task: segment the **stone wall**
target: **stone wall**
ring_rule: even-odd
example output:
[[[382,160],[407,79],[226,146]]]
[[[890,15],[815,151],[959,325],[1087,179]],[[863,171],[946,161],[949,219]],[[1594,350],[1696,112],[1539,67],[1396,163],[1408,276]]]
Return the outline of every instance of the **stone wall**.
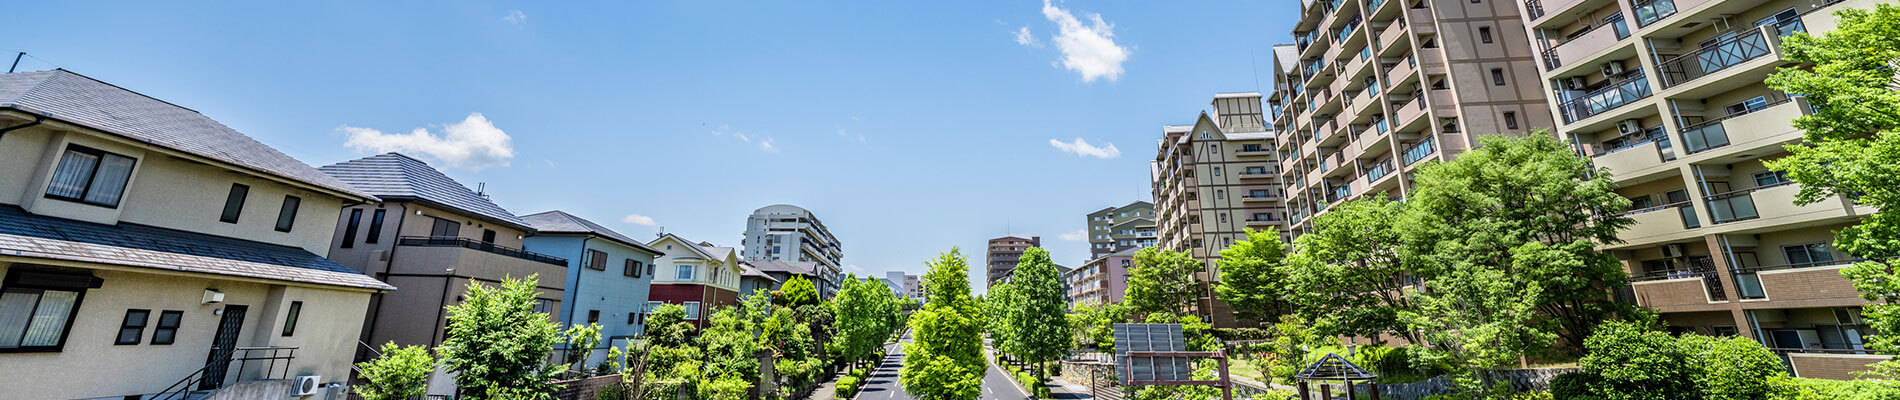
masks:
[[[556,398],[564,400],[593,400],[597,391],[606,386],[619,384],[621,380],[621,374],[612,374],[571,380],[557,381],[553,383],[561,387],[555,393]]]

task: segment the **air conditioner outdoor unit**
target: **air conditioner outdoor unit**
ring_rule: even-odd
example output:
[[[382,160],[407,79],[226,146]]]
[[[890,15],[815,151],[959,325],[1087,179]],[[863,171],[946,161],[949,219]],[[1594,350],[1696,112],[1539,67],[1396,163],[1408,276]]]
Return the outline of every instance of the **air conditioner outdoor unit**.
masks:
[[[297,396],[305,396],[314,395],[321,386],[321,380],[320,376],[298,376],[295,381],[296,385],[292,389],[292,395]]]
[[[1628,119],[1618,123],[1617,125],[1619,133],[1625,135],[1639,133],[1643,129],[1639,120],[1633,119]]]
[[[1564,80],[1567,86],[1571,90],[1583,90],[1586,86],[1585,78],[1581,77],[1571,77]]]
[[[1602,65],[1602,73],[1607,77],[1612,77],[1623,74],[1625,71],[1624,67],[1620,61],[1612,61]]]

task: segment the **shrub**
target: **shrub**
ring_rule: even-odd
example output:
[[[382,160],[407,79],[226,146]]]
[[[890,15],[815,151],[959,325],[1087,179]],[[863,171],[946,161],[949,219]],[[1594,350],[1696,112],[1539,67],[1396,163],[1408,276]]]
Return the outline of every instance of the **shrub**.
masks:
[[[855,375],[848,375],[839,379],[836,385],[836,392],[842,397],[848,398],[855,395],[861,383],[861,378]]]
[[[1051,391],[1048,387],[1037,385],[1034,390],[1034,396],[1038,398],[1045,399],[1053,398]]]
[[[1275,332],[1258,328],[1214,328],[1209,331],[1210,334],[1219,339],[1225,341],[1248,340],[1269,340],[1273,338]]]
[[[1777,392],[1774,400],[1900,400],[1900,386],[1888,381],[1864,380],[1845,381],[1802,378],[1776,379]]]
[[[1591,393],[1591,388],[1599,384],[1601,377],[1587,371],[1579,371],[1561,374],[1552,378],[1550,385],[1550,392],[1556,400],[1595,400],[1600,398]]]
[[[1693,371],[1685,363],[1689,357],[1673,336],[1633,324],[1616,321],[1602,325],[1596,333],[1584,342],[1589,352],[1579,362],[1583,368],[1602,377],[1590,391],[1609,400],[1642,400],[1699,399],[1704,397],[1698,389]]]
[[[594,400],[626,400],[626,387],[621,384],[612,384],[599,388],[595,393]]]
[[[1766,398],[1775,390],[1776,377],[1787,377],[1781,359],[1770,350],[1749,339],[1739,337],[1719,338],[1697,335],[1688,335],[1678,339],[1679,344],[1690,357],[1690,366],[1700,371],[1695,374],[1697,385],[1708,399],[1717,400],[1757,399]]]

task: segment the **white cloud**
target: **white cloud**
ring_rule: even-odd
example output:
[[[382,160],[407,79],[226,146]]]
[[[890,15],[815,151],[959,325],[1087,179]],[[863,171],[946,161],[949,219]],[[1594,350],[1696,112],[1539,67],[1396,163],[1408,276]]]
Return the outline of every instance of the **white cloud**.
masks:
[[[464,120],[441,127],[439,135],[424,128],[417,128],[405,134],[387,134],[375,129],[344,126],[339,129],[349,134],[345,146],[357,149],[379,152],[403,152],[435,159],[449,167],[478,171],[489,167],[508,166],[511,158],[515,155],[509,135],[496,127],[480,113],[471,113]]]
[[[772,153],[778,153],[779,149],[774,145],[772,138],[766,138],[760,142],[762,150]]]
[[[657,224],[653,218],[638,214],[629,214],[623,218],[622,222],[626,223],[645,226],[656,226]]]
[[[1079,229],[1073,232],[1063,233],[1059,234],[1059,239],[1070,241],[1079,241],[1086,240],[1088,235],[1085,229]]]
[[[733,129],[728,125],[722,124],[710,132],[710,134],[717,137],[730,136],[748,144],[755,143],[754,139],[758,137],[748,135],[742,131]],[[774,142],[774,139],[770,137],[764,137],[756,141],[762,151],[773,153],[778,153],[779,149]]]
[[[863,268],[857,265],[853,264],[848,264],[847,263],[846,268],[852,271],[859,272],[864,272]]]
[[[503,17],[504,20],[513,24],[525,24],[527,17],[521,10],[511,10],[508,14]]]
[[[1086,14],[1089,24],[1085,23],[1067,10],[1054,6],[1050,0],[1044,0],[1042,13],[1048,20],[1057,24],[1059,31],[1051,40],[1062,54],[1061,64],[1068,69],[1080,73],[1085,82],[1091,82],[1098,78],[1116,81],[1123,72],[1122,63],[1128,59],[1131,50],[1114,42],[1113,25],[1104,21],[1099,14]]]
[[[1043,47],[1042,43],[1037,39],[1027,26],[1022,26],[1015,33],[1015,41],[1020,45],[1038,48]]]
[[[1064,152],[1072,153],[1086,157],[1094,157],[1106,159],[1111,159],[1119,157],[1120,153],[1118,149],[1111,143],[1105,143],[1105,146],[1098,147],[1090,144],[1081,138],[1077,138],[1072,142],[1065,142],[1055,139],[1050,139],[1049,143],[1053,146]]]

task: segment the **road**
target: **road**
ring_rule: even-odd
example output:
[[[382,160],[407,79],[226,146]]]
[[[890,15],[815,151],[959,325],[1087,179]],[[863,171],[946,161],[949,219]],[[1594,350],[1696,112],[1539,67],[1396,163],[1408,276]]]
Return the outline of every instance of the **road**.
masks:
[[[855,399],[860,400],[916,400],[903,390],[899,377],[904,358],[901,344],[886,345],[887,354],[882,366],[871,374],[868,382]],[[987,400],[1026,400],[1032,398],[1008,376],[1002,368],[991,362],[984,377],[980,398]],[[1057,393],[1056,399],[1087,399],[1089,396],[1064,393]],[[912,340],[908,333],[900,342],[907,343]],[[993,360],[986,345],[986,356]]]

